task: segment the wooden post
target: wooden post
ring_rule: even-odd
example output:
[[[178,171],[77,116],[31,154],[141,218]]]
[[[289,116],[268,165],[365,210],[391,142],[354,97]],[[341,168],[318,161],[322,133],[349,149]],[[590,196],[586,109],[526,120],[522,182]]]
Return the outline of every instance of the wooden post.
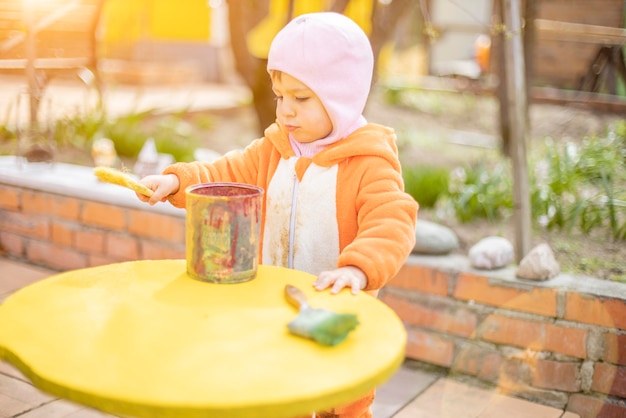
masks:
[[[505,38],[505,34],[499,30],[493,37],[492,42],[492,48],[494,53],[494,57],[496,72],[499,82],[496,88],[496,94],[499,104],[499,125],[501,140],[501,152],[509,159],[511,155],[511,136],[510,115],[508,111],[508,96],[506,78],[507,70],[506,72]],[[496,0],[494,4],[494,12],[498,19],[498,24],[504,25],[504,8],[503,3],[508,0]]]
[[[539,7],[538,2],[534,1],[525,1],[523,17],[525,23],[523,35],[523,42],[525,66],[526,92],[528,104],[532,102],[532,97],[531,93],[532,87],[532,81],[534,78],[534,53],[536,42],[536,35],[535,22]]]
[[[515,251],[517,263],[530,251],[531,241],[531,215],[527,160],[526,159],[527,113],[527,95],[523,44],[521,6],[520,0],[504,0],[503,5],[503,15],[507,33],[504,38],[505,62],[505,80],[507,88],[507,109],[511,126],[511,155],[514,185],[513,191],[515,234]]]

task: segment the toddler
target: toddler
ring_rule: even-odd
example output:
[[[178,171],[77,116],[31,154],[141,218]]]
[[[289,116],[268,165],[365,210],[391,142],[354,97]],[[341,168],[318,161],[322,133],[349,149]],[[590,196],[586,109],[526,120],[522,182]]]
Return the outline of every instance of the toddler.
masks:
[[[394,131],[389,127],[367,122],[362,114],[369,95],[373,72],[373,54],[368,38],[358,25],[344,15],[331,12],[302,14],[290,22],[275,36],[270,48],[267,67],[276,99],[276,121],[265,130],[263,137],[252,141],[243,151],[232,151],[213,162],[176,163],[166,168],[161,175],[147,176],[140,181],[155,192],[150,198],[138,194],[138,198],[152,205],[165,200],[178,207],[185,207],[185,189],[190,185],[212,182],[238,182],[259,186],[265,189],[260,264],[288,267],[316,275],[314,286],[317,290],[329,289],[332,294],[348,287],[353,293],[363,290],[374,294],[397,273],[413,248],[418,205],[404,190]],[[373,392],[349,405],[318,413],[318,417],[329,416],[351,418],[371,417],[370,409],[374,396]]]

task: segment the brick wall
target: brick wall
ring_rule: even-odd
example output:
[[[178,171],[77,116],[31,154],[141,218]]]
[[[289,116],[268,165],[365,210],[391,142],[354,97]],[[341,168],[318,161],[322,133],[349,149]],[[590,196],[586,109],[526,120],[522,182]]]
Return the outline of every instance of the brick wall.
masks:
[[[11,163],[8,157],[0,157],[0,251],[12,257],[61,271],[131,260],[148,259],[176,259],[185,258],[185,211],[165,204],[152,207],[139,201],[132,191],[113,185],[98,182],[90,168],[60,164],[48,165],[25,165],[21,167]]]
[[[575,277],[564,274],[545,282],[532,282],[515,279],[513,267],[489,272],[472,270],[464,256],[433,257],[411,256],[401,271],[380,294],[380,299],[397,312],[408,331],[407,357],[446,368],[453,374],[459,374],[499,388],[506,393],[577,413],[583,418],[614,418],[626,416],[626,285],[592,278]],[[89,168],[56,164],[52,166],[19,166],[7,157],[0,157],[0,250],[10,257],[61,271],[128,260],[147,259],[184,258],[185,212],[167,205],[149,206],[138,201],[133,192],[117,186],[99,183]]]
[[[489,272],[473,270],[465,257],[452,256],[442,257],[411,256],[401,271],[380,294],[381,299],[396,312],[406,325],[408,334],[407,357],[447,368],[452,373],[465,375],[497,387],[506,393],[577,413],[583,418],[609,418],[626,417],[626,285],[597,279],[563,274],[547,282],[531,282],[514,278],[514,268]]]

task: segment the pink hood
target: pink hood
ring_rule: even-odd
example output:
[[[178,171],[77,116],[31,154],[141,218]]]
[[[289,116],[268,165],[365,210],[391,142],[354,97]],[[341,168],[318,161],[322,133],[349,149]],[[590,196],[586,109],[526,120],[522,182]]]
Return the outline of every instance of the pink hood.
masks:
[[[267,69],[282,71],[304,83],[317,94],[324,106],[333,124],[333,130],[328,137],[314,142],[319,147],[324,147],[341,139],[366,123],[362,113],[365,107],[371,87],[373,68],[373,53],[368,37],[356,23],[344,15],[330,12],[308,13],[299,16],[286,25],[275,37],[270,48]]]

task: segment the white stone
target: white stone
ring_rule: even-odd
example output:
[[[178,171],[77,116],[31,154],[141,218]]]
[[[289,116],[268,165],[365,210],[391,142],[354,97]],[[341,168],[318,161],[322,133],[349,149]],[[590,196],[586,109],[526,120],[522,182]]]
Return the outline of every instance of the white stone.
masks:
[[[542,243],[533,248],[521,261],[517,269],[516,274],[517,277],[531,280],[545,280],[550,279],[556,276],[560,273],[560,267],[550,246],[546,243]]]
[[[471,266],[475,268],[491,270],[504,267],[513,261],[514,257],[514,249],[512,243],[503,237],[491,236],[482,239],[470,248],[468,255]]]
[[[447,254],[454,250],[459,248],[459,241],[457,235],[448,227],[435,223],[418,219],[416,225],[416,243],[412,252],[418,254],[441,255]]]

